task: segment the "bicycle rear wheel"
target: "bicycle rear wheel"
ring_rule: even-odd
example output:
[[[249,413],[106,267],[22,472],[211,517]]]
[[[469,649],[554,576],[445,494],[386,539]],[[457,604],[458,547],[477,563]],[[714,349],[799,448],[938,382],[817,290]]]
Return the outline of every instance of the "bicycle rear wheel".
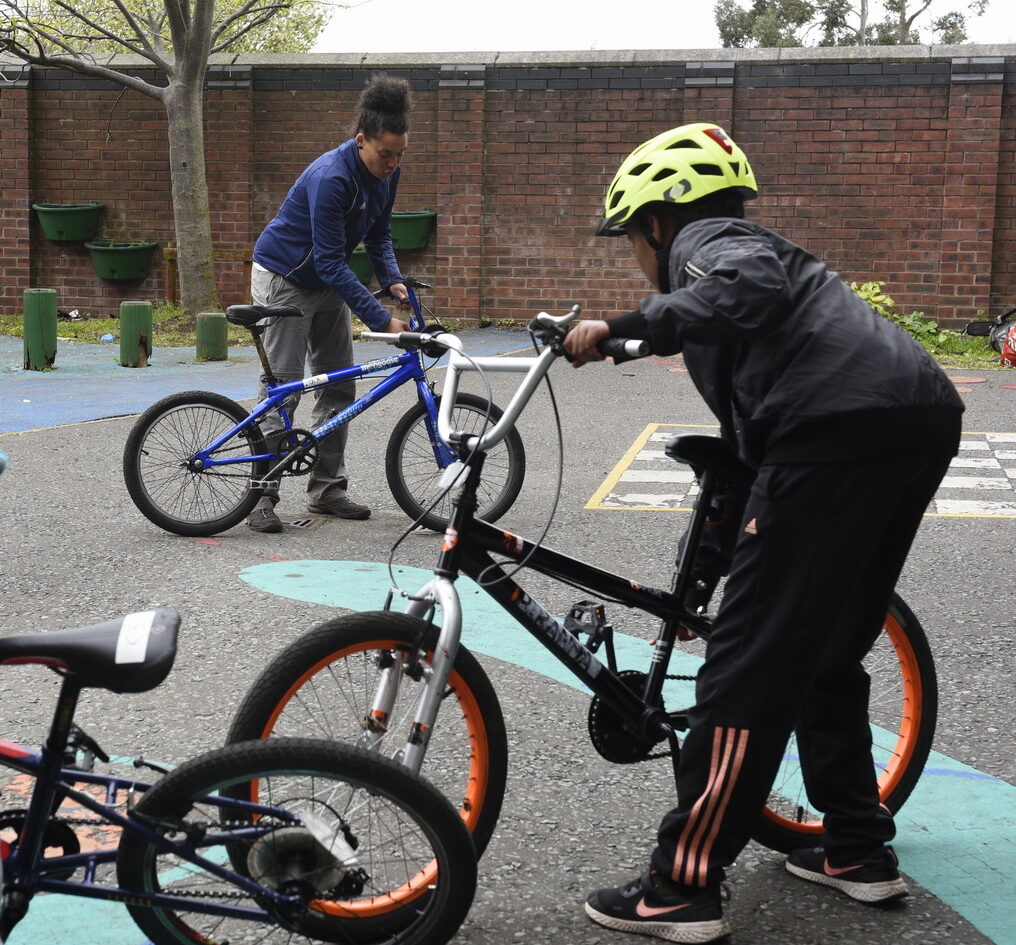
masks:
[[[402,750],[410,738],[414,713],[427,677],[423,673],[401,672],[396,702],[390,715],[380,724],[371,717],[371,705],[385,670],[397,664],[411,670],[412,660],[419,660],[421,668],[432,660],[438,629],[404,613],[355,613],[329,620],[301,636],[270,661],[243,698],[227,736],[227,742],[301,735],[355,744],[369,743],[372,751],[391,756]],[[485,671],[467,649],[460,645],[446,686],[433,737],[429,740],[423,773],[457,808],[472,837],[477,857],[483,854],[498,820],[507,780],[507,740],[501,707]]]
[[[873,741],[872,754],[879,773],[879,790],[882,803],[893,813],[901,808],[919,779],[931,748],[937,719],[937,682],[933,659],[924,631],[914,614],[895,594],[881,635],[863,665],[872,679],[869,710]],[[809,807],[793,738],[789,745],[763,814],[752,833],[755,840],[772,849],[787,853],[796,848],[821,845],[822,817]]]
[[[439,484],[443,470],[438,466],[427,426],[428,411],[422,402],[417,402],[397,423],[390,437],[386,453],[386,473],[390,489],[399,506],[415,521],[419,520],[423,527],[439,532],[444,531],[451,514],[451,493],[445,495],[430,512],[424,513],[443,490]],[[477,516],[489,522],[497,521],[512,506],[521,490],[525,475],[525,450],[518,430],[512,429],[505,439],[488,453],[484,460],[483,475],[477,491],[478,507]],[[477,396],[461,393],[456,398],[452,419],[454,429],[477,435],[501,418],[502,412],[497,406]],[[441,398],[435,398],[439,407]]]
[[[237,744],[203,754],[169,773],[145,793],[131,815],[175,845],[166,848],[136,832],[124,831],[118,852],[117,871],[120,885],[130,892],[179,896],[194,903],[194,910],[178,905],[152,908],[128,900],[128,911],[154,945],[235,945],[245,942],[285,945],[310,942],[423,945],[448,941],[465,918],[475,892],[476,864],[470,838],[457,814],[433,787],[390,760],[346,746],[307,739],[281,739]],[[228,870],[230,861],[241,875],[256,882],[263,893],[248,890],[180,855],[191,850]],[[300,897],[302,904],[283,915],[269,904],[264,889]],[[237,793],[271,810],[251,813],[227,799]],[[231,915],[210,915],[200,909],[210,904],[231,908]]]
[[[189,461],[194,454],[210,445],[214,440],[248,417],[248,412],[233,400],[212,392],[188,391],[166,397],[144,412],[133,427],[124,446],[123,474],[130,497],[145,517],[163,529],[184,536],[207,537],[229,529],[247,517],[263,493],[250,487],[250,479],[261,479],[268,470],[268,460],[245,463],[242,458],[266,452],[263,434],[254,426],[229,439],[213,454],[217,457],[242,460],[238,464],[204,470],[191,469]]]

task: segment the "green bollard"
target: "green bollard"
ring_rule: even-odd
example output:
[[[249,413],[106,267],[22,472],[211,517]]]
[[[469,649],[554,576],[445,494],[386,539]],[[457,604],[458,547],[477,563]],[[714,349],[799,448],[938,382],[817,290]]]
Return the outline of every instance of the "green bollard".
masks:
[[[196,324],[196,357],[198,361],[217,361],[228,360],[228,326],[226,317],[223,313],[211,312],[204,312],[197,315]]]
[[[123,301],[120,307],[120,364],[125,367],[148,367],[152,349],[153,319],[151,303],[146,301]]]
[[[57,293],[55,289],[31,288],[24,291],[23,330],[24,370],[48,371],[54,368],[57,346]]]

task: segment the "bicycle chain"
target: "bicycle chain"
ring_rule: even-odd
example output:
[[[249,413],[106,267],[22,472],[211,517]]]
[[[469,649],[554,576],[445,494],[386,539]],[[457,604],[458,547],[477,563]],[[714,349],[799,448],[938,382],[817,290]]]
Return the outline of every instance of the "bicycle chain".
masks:
[[[693,682],[697,681],[697,677],[693,676],[677,674],[667,674],[664,679],[678,681],[686,681]],[[657,760],[663,758],[671,758],[671,751],[666,751],[647,755],[644,760]]]

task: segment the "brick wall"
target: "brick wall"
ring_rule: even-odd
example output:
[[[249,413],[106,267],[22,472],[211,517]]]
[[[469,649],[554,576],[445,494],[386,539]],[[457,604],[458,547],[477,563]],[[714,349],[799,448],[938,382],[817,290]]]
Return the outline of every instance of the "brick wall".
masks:
[[[319,153],[345,140],[359,91],[369,74],[382,68],[410,79],[414,92],[413,124],[397,209],[437,209],[437,226],[427,249],[400,253],[403,270],[436,285],[428,297],[441,316],[527,319],[535,310],[563,311],[576,301],[597,316],[629,310],[646,289],[622,242],[591,237],[612,172],[632,147],[664,128],[695,119],[724,123],[751,157],[763,192],[749,215],[822,255],[849,280],[881,279],[901,306],[958,326],[983,309],[993,313],[1016,304],[1016,82],[1016,47],[906,47],[881,49],[768,50],[656,53],[460,54],[380,57],[264,56],[212,66],[206,99],[206,144],[219,288],[225,305],[245,298],[244,256],[300,171]],[[114,312],[123,298],[166,298],[173,293],[161,260],[140,283],[99,280],[82,245],[49,242],[29,210],[30,202],[105,202],[102,236],[173,241],[173,218],[162,104],[114,85],[55,72],[6,67],[0,90],[0,263],[0,311],[18,311],[27,285],[58,288],[61,308]]]

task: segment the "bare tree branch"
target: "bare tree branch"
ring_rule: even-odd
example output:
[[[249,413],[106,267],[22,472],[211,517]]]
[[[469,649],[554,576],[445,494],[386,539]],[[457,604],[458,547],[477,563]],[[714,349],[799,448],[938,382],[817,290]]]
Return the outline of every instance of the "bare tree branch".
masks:
[[[212,40],[213,44],[211,52],[219,52],[227,49],[234,44],[244,35],[268,21],[281,11],[289,8],[290,3],[281,3],[258,10],[252,9],[248,15],[255,14],[254,18],[247,22],[234,33],[221,42],[215,42],[225,31],[221,28],[215,30]]]
[[[261,0],[249,0],[226,18],[214,28],[211,38],[211,43],[213,47],[217,44],[221,36],[228,31],[235,22],[249,15],[253,14],[260,17],[259,25],[276,13],[288,8],[292,5],[291,0],[280,0],[267,6],[261,6]],[[268,11],[268,17],[261,17],[261,13]]]
[[[60,0],[52,0],[55,6],[65,11],[68,15],[89,27],[100,37],[124,47],[130,53],[143,56],[161,69],[168,70],[170,64],[156,54],[141,26],[120,0],[110,0],[118,9],[124,17],[133,32],[137,42],[125,38],[103,26],[79,8]],[[78,36],[64,33],[70,39],[94,40],[96,36]],[[49,40],[53,38],[45,34],[40,26],[36,25],[34,29]],[[62,43],[60,47],[72,55],[74,51]]]

